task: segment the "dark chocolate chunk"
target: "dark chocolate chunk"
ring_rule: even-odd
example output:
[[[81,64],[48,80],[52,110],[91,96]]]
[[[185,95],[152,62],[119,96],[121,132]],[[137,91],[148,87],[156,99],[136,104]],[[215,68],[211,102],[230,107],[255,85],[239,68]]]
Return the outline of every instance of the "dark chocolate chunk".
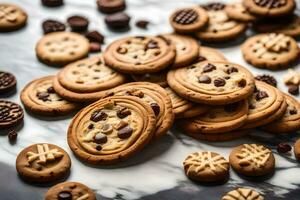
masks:
[[[152,109],[153,110],[155,115],[158,116],[160,112],[160,106],[156,103],[151,103],[150,105]]]
[[[44,6],[51,7],[57,7],[63,5],[64,1],[62,0],[41,0],[41,1]]]
[[[200,75],[202,76],[198,77],[198,81],[199,83],[203,83],[207,84],[211,83],[211,78],[209,76],[205,75]]]
[[[97,42],[90,42],[89,47],[89,52],[93,53],[94,52],[101,52],[101,44]]]
[[[94,142],[98,144],[102,144],[107,142],[107,136],[106,135],[102,133],[97,133],[99,134],[96,134],[94,138]]]
[[[147,29],[149,22],[148,20],[140,20],[136,22],[136,26],[142,29]]]
[[[198,19],[199,17],[198,13],[193,9],[183,9],[178,11],[174,14],[173,21],[175,22],[182,25],[186,25],[195,23]]]
[[[106,119],[108,116],[106,113],[100,110],[96,110],[98,111],[94,111],[91,116],[90,119],[90,120],[95,122],[102,121],[106,120]]]
[[[272,76],[271,75],[263,74],[264,75],[259,75],[254,78],[257,80],[262,81],[275,87],[277,87],[277,83],[276,79]]]
[[[99,11],[105,13],[113,13],[125,10],[126,6],[126,4],[125,0],[97,0],[97,4],[98,8]]]
[[[156,41],[152,40],[150,40],[146,45],[145,50],[152,49],[154,49],[159,48],[158,43]]]
[[[13,91],[14,89],[15,91],[16,85],[16,79],[14,75],[10,73],[6,72],[0,71],[0,94],[2,94]]]
[[[102,146],[101,145],[97,145],[96,148],[97,151],[101,151],[102,150]]]
[[[53,87],[52,86],[48,88],[47,91],[47,92],[51,94],[55,93],[55,91]]]
[[[288,88],[288,92],[293,95],[298,95],[299,93],[299,85],[289,85]]]
[[[76,16],[72,16],[67,19],[67,21],[72,30],[72,31],[77,32],[82,32],[87,30],[89,24],[89,20],[86,18],[82,16],[74,15]]]
[[[86,32],[85,37],[91,42],[96,42],[102,44],[104,44],[104,40],[105,38],[102,34],[97,31],[91,31],[87,33]]]
[[[296,109],[294,109],[296,108],[292,109],[289,111],[290,115],[294,115],[298,113]]]
[[[38,92],[36,95],[38,99],[42,100],[43,101],[49,101],[51,100],[47,98],[50,96],[48,92]]]
[[[88,129],[93,129],[94,128],[94,124],[89,124]]]
[[[131,115],[131,111],[127,108],[124,107],[122,108],[121,109],[117,111],[117,116],[122,119],[128,116],[129,115]]]
[[[197,61],[197,62],[201,62],[207,60],[206,58],[200,55],[199,54]]]
[[[128,29],[129,27],[130,17],[126,14],[122,12],[118,13],[117,13],[110,15],[106,16],[105,18],[105,22],[108,27],[114,30],[119,30]]]
[[[221,87],[225,85],[226,84],[226,80],[222,78],[218,78],[214,80],[214,85],[217,87]]]
[[[209,63],[203,68],[203,73],[210,72],[214,70],[216,70],[216,66],[213,65]]]
[[[280,143],[277,145],[277,149],[278,153],[287,153],[291,151],[292,149],[292,148],[289,144],[285,143]]]
[[[241,79],[238,83],[238,86],[241,87],[245,87],[246,85],[246,80],[245,79]]]
[[[255,95],[256,102],[257,101],[259,101],[265,98],[269,97],[270,96],[266,93],[268,92],[262,91],[258,91]]]
[[[238,72],[238,69],[235,67],[231,67],[227,69],[226,72],[228,74],[235,73],[233,72]]]
[[[8,138],[10,143],[12,144],[16,143],[17,137],[18,135],[16,131],[14,130],[10,130],[8,134]]]
[[[63,23],[56,20],[47,20],[42,23],[42,27],[45,35],[46,34],[53,32],[56,32],[65,31],[66,27]]]
[[[130,137],[132,135],[133,131],[133,129],[128,125],[118,130],[118,137],[122,139],[126,139]]]
[[[58,200],[72,200],[72,194],[70,192],[66,191],[61,191],[63,192],[59,192],[58,196]]]

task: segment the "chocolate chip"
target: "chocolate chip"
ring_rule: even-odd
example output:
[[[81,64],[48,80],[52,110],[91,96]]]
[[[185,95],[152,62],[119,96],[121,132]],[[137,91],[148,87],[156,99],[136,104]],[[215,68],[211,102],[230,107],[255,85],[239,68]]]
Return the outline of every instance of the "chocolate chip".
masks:
[[[107,142],[107,136],[106,135],[102,133],[97,133],[99,134],[96,134],[94,138],[94,142],[98,144],[102,144]]]
[[[203,8],[207,10],[211,10],[215,11],[222,10],[225,8],[225,4],[221,3],[208,3],[210,4],[202,5]]]
[[[150,105],[152,109],[154,112],[155,116],[158,116],[160,112],[160,106],[156,103],[151,103]]]
[[[197,12],[193,9],[182,9],[178,11],[174,14],[173,21],[179,24],[184,25],[191,24],[195,23],[198,19],[198,17],[199,17]]]
[[[14,90],[15,90],[16,86],[16,79],[14,75],[10,73],[6,72],[0,71],[0,94],[2,94],[10,92]]]
[[[149,22],[148,20],[140,20],[136,22],[136,26],[142,29],[147,29]]]
[[[88,129],[93,129],[94,128],[94,124],[89,124]]]
[[[118,130],[118,137],[122,139],[124,139],[129,138],[132,134],[133,130],[129,125],[127,126],[126,126]]]
[[[101,133],[102,132],[106,134],[108,134],[112,132],[113,130],[112,126],[109,124],[104,124],[101,129]]]
[[[67,19],[67,21],[72,30],[72,31],[77,32],[82,32],[87,30],[89,23],[88,19],[82,16],[74,15],[76,16],[72,16]]]
[[[45,35],[46,34],[53,32],[56,32],[65,31],[66,27],[63,23],[56,20],[47,20],[42,23],[42,27]]]
[[[292,148],[289,144],[285,143],[280,143],[277,145],[277,149],[278,153],[287,153],[292,150]]]
[[[102,44],[104,44],[104,40],[105,38],[102,34],[97,31],[91,31],[87,33],[86,32],[85,37],[91,42],[96,42]]]
[[[55,91],[53,87],[52,86],[48,88],[47,91],[47,92],[51,94],[55,93]]]
[[[297,114],[297,110],[295,108],[289,111],[290,115],[294,115]]]
[[[288,92],[293,95],[298,95],[299,93],[299,85],[289,85],[288,88]]]
[[[209,76],[205,75],[200,75],[202,76],[198,77],[198,81],[199,83],[203,83],[207,84],[211,83],[211,78]]]
[[[63,3],[63,0],[41,0],[41,1],[44,6],[51,7],[57,7],[63,5],[64,1]]]
[[[125,0],[97,0],[97,2],[98,10],[104,13],[113,13],[117,12],[122,11],[126,8],[126,5]]]
[[[117,116],[122,119],[128,116],[129,115],[131,115],[131,111],[128,109],[124,107],[122,108],[121,109],[117,111]]]
[[[102,146],[101,145],[97,145],[96,148],[97,151],[101,151],[102,150]]]
[[[207,60],[206,58],[200,55],[199,54],[197,61],[197,62],[201,62]]]
[[[259,101],[265,98],[266,98],[270,96],[266,93],[268,92],[262,91],[258,91],[255,96],[256,101]]]
[[[102,121],[106,120],[106,119],[108,116],[106,113],[100,110],[96,110],[98,111],[94,111],[91,116],[90,119],[90,120],[95,122]]]
[[[128,123],[122,120],[116,125],[115,124],[115,129],[119,130],[123,128],[128,125]]]
[[[239,105],[239,103],[231,103],[233,104],[229,104],[224,106],[224,110],[227,112],[232,112],[236,111]]]
[[[101,52],[101,44],[97,42],[90,42],[89,47],[89,52],[93,53],[94,52]]]
[[[70,192],[66,191],[63,191],[59,193],[58,196],[58,200],[72,200],[72,194]]]
[[[245,87],[246,85],[246,80],[245,79],[241,79],[238,83],[238,86],[241,87]]]
[[[8,138],[10,143],[12,144],[16,143],[17,137],[18,135],[16,131],[14,130],[10,130],[8,134]]]
[[[114,30],[119,30],[128,29],[129,27],[130,18],[127,14],[120,12],[121,13],[117,13],[110,15],[106,16],[105,18],[105,22],[108,27]]]
[[[231,67],[227,69],[226,72],[228,74],[235,73],[233,72],[238,72],[238,69],[235,67]]]
[[[154,49],[159,48],[159,47],[156,41],[152,40],[150,40],[146,45],[145,50],[152,49]]]
[[[277,83],[276,79],[272,76],[271,75],[263,74],[264,75],[259,75],[254,78],[257,80],[262,81],[275,87],[277,87]]]
[[[50,96],[49,93],[45,92],[38,92],[36,95],[38,99],[39,99],[43,101],[48,101],[49,100],[48,97]]]
[[[214,70],[216,70],[216,66],[213,65],[209,63],[203,68],[203,73],[210,72]]]
[[[225,85],[226,83],[226,81],[222,78],[218,78],[214,80],[214,85],[217,87],[221,87]]]

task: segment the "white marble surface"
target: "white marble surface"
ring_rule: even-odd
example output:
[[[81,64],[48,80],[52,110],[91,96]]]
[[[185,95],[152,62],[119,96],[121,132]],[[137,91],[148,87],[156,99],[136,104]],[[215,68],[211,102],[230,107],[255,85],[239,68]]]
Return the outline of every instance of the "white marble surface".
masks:
[[[72,171],[67,180],[82,182],[95,190],[101,199],[168,199],[172,200],[191,199],[212,200],[221,198],[223,194],[235,187],[245,186],[254,188],[264,194],[267,199],[283,199],[296,200],[300,199],[300,166],[292,155],[283,156],[276,153],[276,145],[280,140],[292,144],[300,134],[274,137],[263,132],[255,131],[249,137],[231,142],[216,143],[198,142],[178,132],[175,126],[162,140],[150,145],[143,151],[133,158],[124,163],[113,167],[97,168],[85,165],[74,157],[66,142],[66,131],[72,116],[64,119],[46,118],[38,118],[25,112],[25,122],[23,128],[19,131],[18,142],[14,145],[10,145],[6,136],[0,136],[0,181],[1,200],[20,200],[29,199],[34,200],[43,199],[43,195],[48,187],[42,186],[33,186],[23,182],[18,178],[14,168],[16,156],[24,147],[37,142],[48,142],[56,144],[62,147],[72,156]],[[82,14],[91,20],[90,29],[97,29],[106,36],[106,44],[115,39],[127,35],[156,34],[167,33],[171,31],[168,21],[168,16],[175,8],[207,2],[203,0],[128,0],[128,8],[126,12],[132,16],[130,32],[118,33],[113,33],[106,28],[103,21],[104,15],[98,12],[94,0],[66,0],[63,7],[52,9],[41,6],[39,0],[5,0],[22,6],[28,12],[29,16],[28,25],[20,31],[9,33],[0,33],[0,70],[10,71],[16,75],[18,82],[18,93],[5,99],[20,102],[19,94],[24,85],[35,78],[56,73],[59,69],[47,66],[41,63],[36,59],[34,50],[36,42],[42,36],[41,21],[51,18],[65,21],[66,17],[75,14]],[[229,153],[233,147],[246,142],[255,142],[262,143],[273,149],[276,159],[276,173],[271,177],[262,181],[246,180],[232,171],[229,182],[223,185],[215,186],[202,186],[189,181],[183,173],[182,162],[189,153],[201,150],[208,150],[217,152],[228,158]],[[282,83],[282,77],[287,71],[270,72],[265,70],[258,70],[249,65],[244,61],[239,47],[243,39],[224,45],[212,45],[223,52],[228,60],[241,64],[247,67],[255,74],[269,73],[277,78],[279,87],[284,91],[288,90]],[[147,31],[136,28],[133,23],[138,19],[149,19],[151,23]]]

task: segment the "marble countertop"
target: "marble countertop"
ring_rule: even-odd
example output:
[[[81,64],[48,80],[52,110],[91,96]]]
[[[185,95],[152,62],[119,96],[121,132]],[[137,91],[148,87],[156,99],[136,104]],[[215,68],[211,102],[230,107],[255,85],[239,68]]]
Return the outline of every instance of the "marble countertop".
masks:
[[[98,168],[88,166],[76,159],[67,145],[66,136],[66,131],[72,116],[64,118],[41,118],[25,113],[25,120],[23,128],[19,131],[18,142],[14,145],[9,144],[7,136],[0,135],[0,200],[41,200],[50,185],[31,185],[24,182],[18,177],[15,168],[15,160],[18,153],[28,145],[39,142],[46,142],[53,143],[62,147],[70,154],[72,161],[71,173],[66,181],[79,181],[91,187],[97,194],[99,200],[124,199],[157,200],[218,200],[227,192],[237,187],[248,187],[256,189],[264,195],[266,200],[286,199],[291,200],[300,200],[300,164],[296,162],[292,154],[284,155],[279,155],[276,150],[276,144],[281,141],[293,143],[300,134],[296,133],[286,136],[274,136],[258,131],[254,131],[246,138],[230,142],[212,143],[196,141],[178,132],[175,127],[161,140],[148,146],[136,156],[128,161],[112,167]],[[103,21],[104,15],[98,12],[94,0],[65,0],[65,5],[59,8],[48,8],[41,6],[39,0],[5,0],[22,6],[28,12],[29,16],[28,26],[18,31],[10,33],[0,33],[0,70],[10,71],[16,75],[18,82],[17,93],[9,97],[3,98],[20,103],[19,94],[24,85],[34,79],[47,75],[56,73],[60,69],[47,66],[39,62],[35,56],[35,44],[42,35],[41,21],[51,18],[65,21],[66,17],[75,14],[80,14],[88,17],[91,21],[90,28],[98,30],[106,36],[106,44],[117,38],[129,35],[154,34],[167,33],[171,31],[168,21],[169,14],[176,8],[206,2],[205,0],[127,0],[128,6],[126,12],[132,16],[132,27],[130,31],[121,33],[110,32],[105,26]],[[260,143],[264,144],[272,149],[276,159],[276,171],[274,175],[264,180],[247,180],[231,171],[230,179],[225,185],[199,185],[187,179],[183,172],[182,161],[190,152],[205,150],[215,151],[228,158],[229,154],[233,147],[245,143]],[[282,81],[282,77],[287,71],[270,72],[256,69],[245,63],[239,47],[245,38],[226,44],[214,46],[223,52],[229,60],[243,65],[250,69],[254,74],[261,74],[266,73],[274,75],[279,82],[279,86],[283,91],[287,90]],[[147,31],[139,29],[133,25],[137,19],[148,19],[151,23]]]

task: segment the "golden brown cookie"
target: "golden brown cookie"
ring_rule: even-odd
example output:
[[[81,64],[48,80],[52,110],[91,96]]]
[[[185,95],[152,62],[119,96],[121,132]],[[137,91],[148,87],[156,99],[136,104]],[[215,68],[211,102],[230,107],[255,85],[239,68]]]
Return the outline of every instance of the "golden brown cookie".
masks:
[[[27,109],[35,114],[51,116],[56,116],[68,114],[73,111],[79,108],[79,104],[72,103],[65,100],[60,96],[56,93],[53,87],[53,82],[54,76],[45,76],[47,77],[40,78],[32,81],[25,86],[21,93],[20,97],[22,102]]]
[[[223,157],[217,153],[208,151],[203,151],[205,152],[196,152],[191,154],[187,156],[183,163],[186,176],[192,180],[199,182],[222,182],[228,179],[229,175],[229,170],[230,166],[228,161]]]
[[[233,131],[218,133],[194,133],[196,134],[185,132],[185,134],[186,134],[193,138],[197,140],[202,140],[212,142],[222,142],[235,140],[243,137],[249,134],[250,131],[248,130],[242,130],[238,129]]]
[[[26,25],[27,19],[28,17],[24,10],[18,6],[13,4],[1,3],[0,4],[0,32],[13,31],[21,28]]]
[[[213,48],[202,46],[201,45],[200,51],[199,53],[197,62],[206,61],[218,62],[221,61],[227,61],[227,60],[223,54],[218,50]]]
[[[114,41],[107,47],[103,55],[106,64],[116,70],[124,73],[137,74],[154,73],[162,70],[172,64],[175,58],[176,54],[175,46],[162,36],[138,36],[134,37],[128,37]]]
[[[151,107],[138,97],[126,96],[113,96],[98,101],[82,109],[73,119],[68,130],[68,144],[75,155],[85,162],[97,165],[104,165],[113,164],[127,159],[140,151],[153,137],[156,127],[156,122],[155,115]]]
[[[40,144],[35,144],[28,147],[22,150],[19,154],[16,160],[16,167],[17,171],[21,177],[25,180],[30,182],[45,183],[61,179],[67,176],[69,172],[71,165],[71,161],[69,155],[61,148],[53,144],[39,143]]]
[[[247,176],[261,176],[269,174],[273,172],[275,168],[275,159],[271,150],[262,145],[254,144],[243,144],[233,149],[229,157],[229,161],[232,168],[238,173]]]
[[[257,20],[258,18],[258,17],[252,14],[246,9],[242,3],[240,3],[236,2],[228,5],[226,5],[225,9],[226,13],[229,17],[230,18],[234,20],[247,23],[248,22],[252,22]]]
[[[296,158],[300,163],[300,139],[299,139],[295,142],[294,147],[294,153]]]
[[[235,190],[233,190],[227,193],[226,195],[222,197],[222,200],[264,200],[264,199],[259,193],[254,190],[245,188],[238,188]]]
[[[130,75],[135,81],[142,82],[146,82],[155,83],[161,86],[162,87],[166,87],[168,86],[166,78],[168,70],[169,69],[165,69],[165,70],[160,71],[156,73],[137,74]]]
[[[265,68],[273,70],[290,66],[299,56],[300,51],[297,43],[294,39],[288,36],[282,34],[270,33],[268,34],[260,34],[252,37],[246,40],[242,47],[242,52],[245,60],[249,63],[256,67],[261,68]]]

